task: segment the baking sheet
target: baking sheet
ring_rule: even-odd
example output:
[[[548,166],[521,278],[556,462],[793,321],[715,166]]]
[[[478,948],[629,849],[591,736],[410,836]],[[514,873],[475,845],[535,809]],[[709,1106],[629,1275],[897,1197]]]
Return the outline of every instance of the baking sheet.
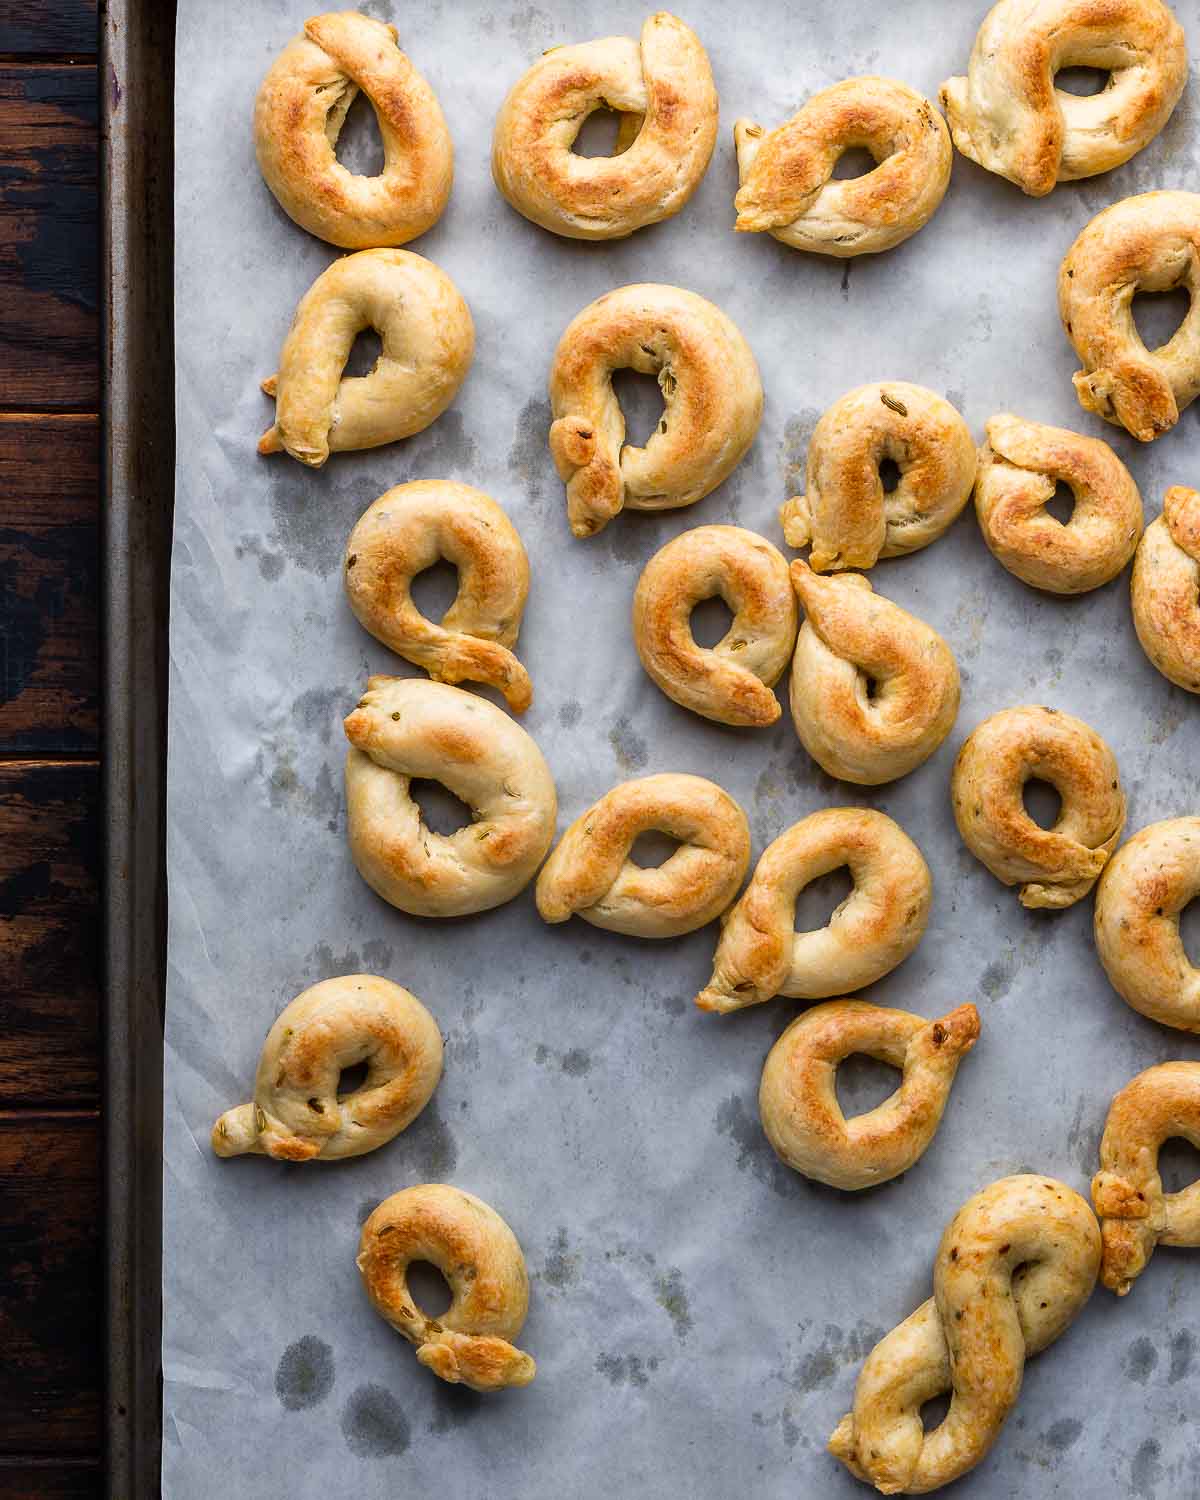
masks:
[[[1039,1169],[1086,1191],[1110,1095],[1140,1068],[1199,1049],[1129,1011],[1107,985],[1090,943],[1091,900],[1060,914],[1030,913],[964,851],[946,790],[955,750],[980,718],[1007,705],[1042,700],[1086,718],[1116,749],[1129,799],[1129,828],[1195,810],[1199,706],[1149,667],[1130,624],[1126,578],[1076,601],[1031,592],[990,559],[970,511],[934,548],[877,568],[874,585],[944,633],[963,669],[962,713],[941,752],[905,781],[868,792],[835,783],[812,766],[785,717],[760,733],[713,726],[668,702],[639,668],[627,618],[639,567],[663,541],[696,524],[736,521],[782,543],[775,508],[797,489],[816,416],[845,389],[869,379],[910,379],[948,394],[979,437],[990,414],[1005,409],[1104,436],[1131,465],[1152,518],[1167,483],[1197,481],[1197,405],[1172,434],[1145,450],[1079,410],[1055,306],[1055,268],[1074,235],[1101,206],[1151,187],[1195,187],[1200,138],[1193,85],[1162,137],[1122,170],[1035,202],[956,156],[949,196],[928,228],[889,255],[835,263],[731,231],[736,116],[779,124],[813,91],[852,74],[886,72],[931,94],[965,63],[983,5],[764,4],[743,20],[719,0],[691,0],[684,14],[709,48],[722,102],[719,145],[706,179],[683,215],[621,243],[573,245],[525,223],[497,196],[487,169],[492,120],[507,88],[545,47],[641,28],[635,4],[362,6],[389,20],[443,102],[457,150],[455,189],[441,223],[413,245],[456,279],[477,321],[477,360],[454,407],[419,437],[365,454],[335,455],[320,473],[253,448],[273,409],[261,393],[300,295],[337,253],[287,221],[260,182],[249,119],[259,77],[313,7],[290,0],[180,0],[176,83],[177,492],[172,584],[165,1184],[164,1495],[192,1497],[409,1493],[461,1497],[865,1494],[823,1450],[871,1344],[926,1297],[941,1227],[966,1197],[1003,1173]],[[389,486],[422,476],[476,483],[504,504],[528,547],[534,581],[518,648],[537,693],[526,722],[557,777],[561,826],[623,777],[668,769],[717,779],[747,808],[756,850],[813,809],[851,803],[884,809],[918,840],[935,875],[935,910],[922,946],[870,998],[933,1016],[969,998],[981,1006],[983,1039],[962,1067],[938,1138],[906,1177],[857,1197],[813,1185],[776,1163],[757,1122],[757,1084],[765,1052],[799,1006],[784,999],[722,1020],[690,1005],[709,971],[716,929],[658,944],[538,921],[531,894],[472,920],[421,923],[382,904],[356,875],[345,844],[341,721],[371,671],[413,673],[352,619],[339,580],[341,546],[363,508]],[[713,299],[741,327],[761,364],[767,407],[753,450],[719,491],[685,512],[621,516],[596,540],[572,540],[547,447],[546,369],[560,331],[577,310],[608,288],[643,279],[678,283]],[[1160,1250],[1129,1300],[1100,1291],[1069,1336],[1029,1366],[1020,1403],[992,1454],[955,1492],[977,1496],[1200,1493],[1191,1415],[1200,1393],[1195,1314],[1200,1254]],[[218,1112],[248,1098],[261,1040],[278,1009],[310,982],[362,968],[395,978],[427,1001],[447,1039],[445,1076],[432,1104],[403,1137],[365,1159],[327,1167],[213,1158],[207,1136]],[[539,1362],[531,1388],[488,1398],[438,1383],[367,1305],[354,1264],[359,1222],[384,1195],[428,1179],[476,1191],[508,1219],[526,1250],[534,1291],[521,1343]],[[802,900],[799,925],[819,925],[837,894],[832,883]],[[1200,17],[1192,0],[1178,8],[1196,43]]]

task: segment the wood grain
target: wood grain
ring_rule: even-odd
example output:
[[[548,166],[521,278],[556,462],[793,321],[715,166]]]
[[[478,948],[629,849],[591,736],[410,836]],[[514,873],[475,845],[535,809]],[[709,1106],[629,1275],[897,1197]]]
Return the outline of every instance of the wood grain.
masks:
[[[92,1500],[104,1493],[99,1460],[82,1460],[71,1465],[56,1460],[37,1463],[22,1460],[14,1463],[0,1462],[0,1497],[4,1500]]]
[[[39,56],[70,54],[85,56],[96,53],[98,43],[97,0],[3,0],[0,10],[0,56],[20,55]]]

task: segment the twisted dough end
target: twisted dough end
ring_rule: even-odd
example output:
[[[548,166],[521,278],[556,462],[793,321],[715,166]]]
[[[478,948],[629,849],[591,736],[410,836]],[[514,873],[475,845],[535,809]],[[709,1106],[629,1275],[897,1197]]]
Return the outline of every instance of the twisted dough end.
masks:
[[[502,1339],[494,1337],[466,1336],[442,1329],[429,1341],[416,1348],[416,1357],[421,1364],[449,1383],[461,1383],[479,1392],[497,1391],[509,1387],[522,1387],[531,1383],[536,1373],[536,1363],[531,1356]]]

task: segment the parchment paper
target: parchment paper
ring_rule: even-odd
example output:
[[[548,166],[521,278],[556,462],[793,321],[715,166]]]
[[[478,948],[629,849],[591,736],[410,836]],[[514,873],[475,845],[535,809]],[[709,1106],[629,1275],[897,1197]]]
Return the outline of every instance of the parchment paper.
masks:
[[[837,263],[732,232],[733,119],[746,113],[773,128],[819,87],[878,71],[926,91],[963,69],[984,3],[827,1],[750,8],[691,0],[683,13],[709,48],[722,101],[719,147],[701,189],[681,216],[621,243],[572,245],[518,218],[493,190],[488,165],[492,120],[508,87],[547,46],[639,30],[645,8],[631,3],[363,5],[388,20],[442,100],[457,151],[454,191],[442,222],[412,246],[454,277],[477,321],[477,358],[455,406],[421,436],[365,454],[335,455],[320,473],[254,451],[273,408],[261,394],[299,297],[336,254],[279,212],[255,169],[249,118],[261,74],[314,7],[295,0],[180,0],[177,65],[177,482],[171,640],[170,927],[166,1112],[164,1492],[171,1500],[276,1496],[606,1497],[852,1496],[867,1493],[823,1451],[872,1343],[927,1296],[940,1230],[965,1198],[1003,1173],[1040,1169],[1086,1191],[1111,1094],[1138,1070],[1166,1058],[1198,1056],[1197,1041],[1139,1018],[1109,989],[1092,946],[1090,899],[1061,914],[1029,913],[964,850],[949,813],[948,776],[958,745],[983,716],[1008,705],[1044,701],[1086,718],[1115,747],[1130,802],[1128,827],[1195,811],[1199,705],[1151,669],[1128,615],[1128,577],[1075,601],[1031,592],[990,558],[970,511],[932,548],[875,570],[874,585],[943,632],[963,668],[962,713],[941,752],[904,781],[869,792],[830,781],[808,760],[786,714],[770,731],[726,731],[676,707],[643,674],[632,645],[628,607],[641,566],[665,540],[696,524],[736,521],[783,545],[775,509],[797,489],[814,420],[843,391],[867,379],[910,379],[947,393],[979,435],[1001,409],[1104,436],[1132,467],[1152,518],[1169,482],[1198,482],[1196,406],[1171,435],[1144,449],[1079,410],[1055,306],[1055,269],[1077,231],[1098,209],[1132,192],[1197,185],[1196,83],[1159,139],[1122,170],[1034,202],[956,155],[950,192],[931,225],[891,254]],[[932,1016],[970,998],[984,1019],[933,1146],[905,1178],[860,1196],[820,1188],[778,1165],[760,1130],[755,1099],[763,1056],[798,1006],[782,999],[722,1021],[691,1007],[713,955],[715,927],[675,942],[641,942],[537,919],[531,893],[476,919],[421,923],[387,907],[358,878],[345,846],[341,721],[371,671],[414,672],[358,628],[343,598],[338,562],[349,528],[384,488],[418,476],[464,479],[503,503],[529,548],[534,582],[519,644],[537,693],[525,723],[550,761],[560,796],[559,826],[624,777],[671,768],[712,776],[748,809],[757,853],[789,824],[825,805],[867,804],[892,814],[923,848],[937,882],[933,918],[920,949],[870,997]],[[603,290],[642,279],[678,283],[715,300],[744,331],[761,365],[767,409],[753,450],[721,490],[685,512],[620,516],[597,540],[572,540],[547,447],[547,363],[567,320]],[[1035,1495],[1200,1494],[1195,1330],[1200,1253],[1161,1250],[1126,1301],[1100,1289],[1070,1335],[1029,1365],[1019,1406],[988,1460],[955,1491],[976,1500]],[[431,1106],[393,1145],[352,1163],[287,1168],[258,1158],[218,1162],[207,1143],[217,1113],[248,1098],[261,1041],[277,1010],[312,981],[364,968],[396,979],[427,1001],[447,1039],[445,1076]],[[354,1264],[359,1222],[384,1195],[427,1179],[465,1186],[496,1206],[523,1242],[534,1286],[522,1344],[539,1362],[531,1388],[486,1398],[440,1384],[367,1305]],[[799,926],[820,925],[841,891],[832,879],[801,903]],[[1196,43],[1200,11],[1177,6]]]

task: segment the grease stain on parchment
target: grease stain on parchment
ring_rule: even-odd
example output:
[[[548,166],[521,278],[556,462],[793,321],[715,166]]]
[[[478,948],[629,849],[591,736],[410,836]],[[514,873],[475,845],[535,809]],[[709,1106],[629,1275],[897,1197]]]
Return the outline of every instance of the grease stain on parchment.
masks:
[[[398,1401],[388,1390],[378,1384],[365,1384],[354,1391],[344,1408],[341,1420],[341,1429],[347,1448],[357,1457],[378,1458],[401,1455],[408,1450],[411,1437],[409,1422]]]
[[[294,1342],[283,1352],[276,1369],[274,1383],[276,1394],[283,1407],[290,1411],[304,1410],[316,1406],[328,1396],[334,1383],[334,1358],[331,1346],[310,1334]]]

